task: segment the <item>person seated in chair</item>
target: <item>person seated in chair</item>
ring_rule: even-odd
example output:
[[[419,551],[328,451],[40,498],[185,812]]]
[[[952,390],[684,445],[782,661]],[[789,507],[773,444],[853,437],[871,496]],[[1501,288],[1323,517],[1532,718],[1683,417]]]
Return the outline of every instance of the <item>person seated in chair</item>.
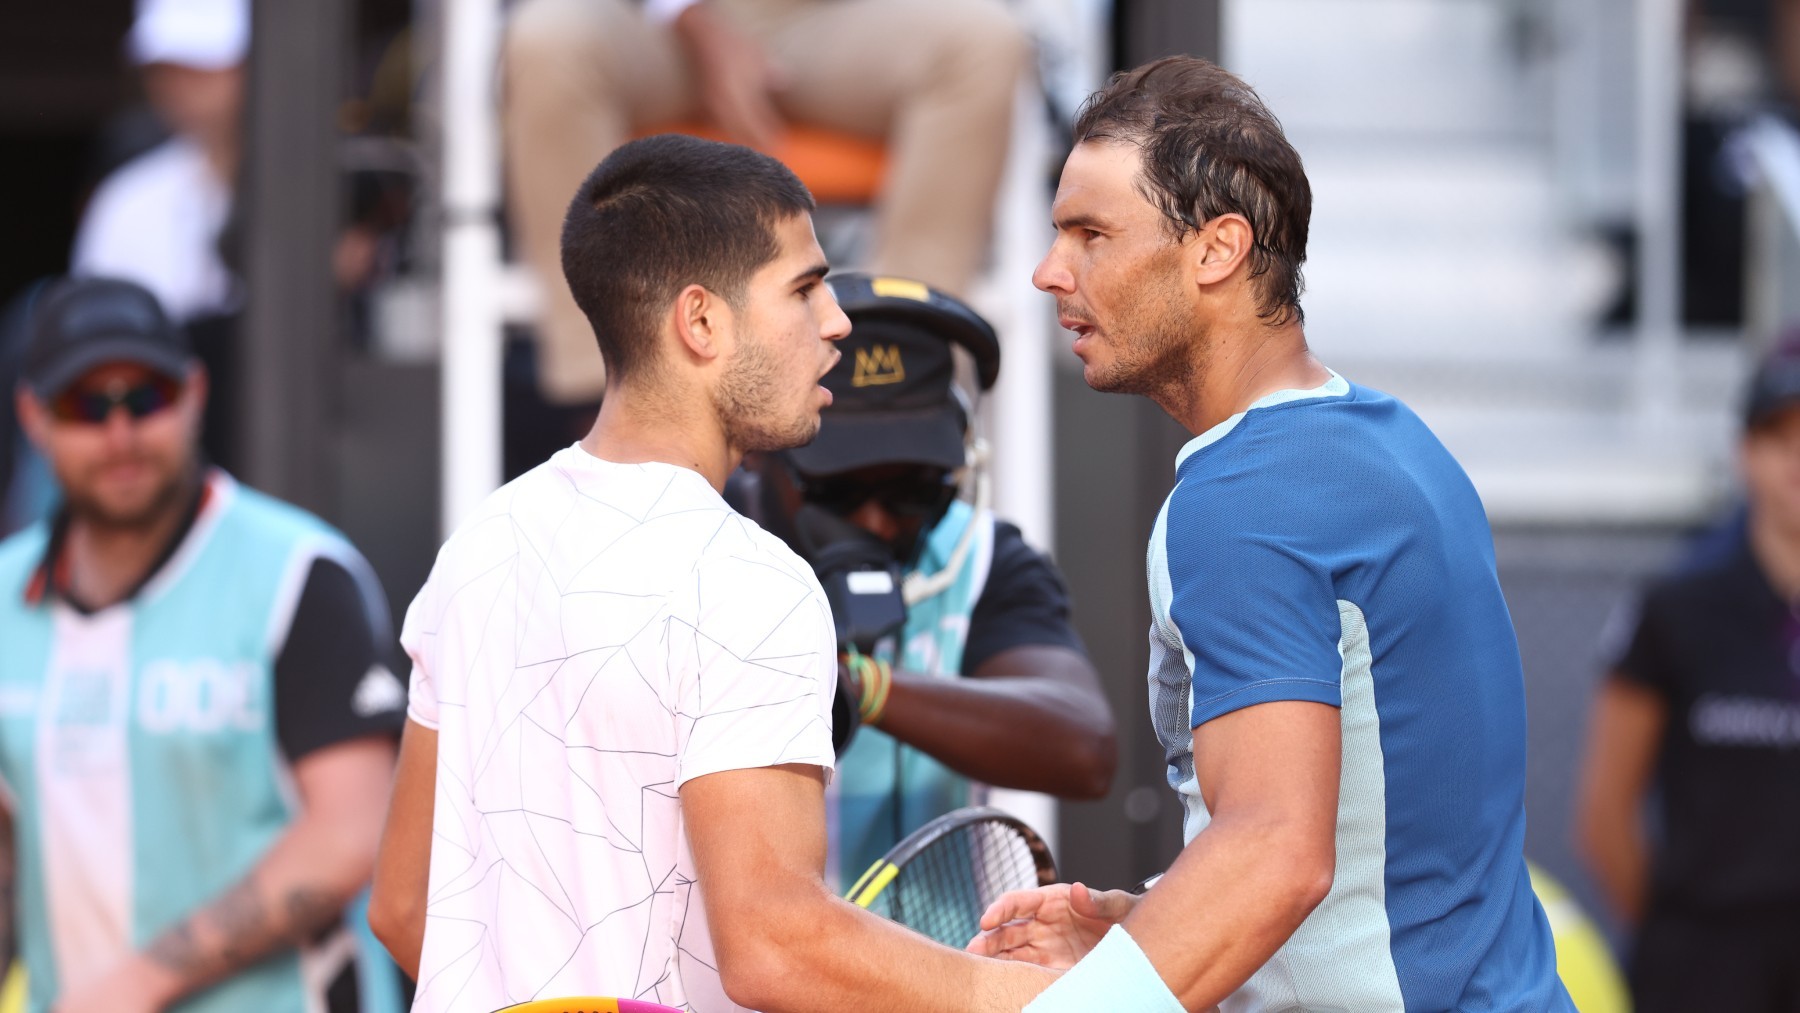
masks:
[[[639,130],[704,119],[734,140],[767,150],[791,122],[884,141],[891,153],[869,262],[877,270],[915,277],[961,295],[982,263],[1006,150],[1013,100],[1029,51],[1023,30],[1001,0],[522,0],[510,16],[504,52],[503,113],[514,237],[545,291],[538,345],[538,377],[542,394],[555,405],[592,405],[604,390],[604,370],[587,324],[560,273],[559,238],[566,197],[599,159]]]

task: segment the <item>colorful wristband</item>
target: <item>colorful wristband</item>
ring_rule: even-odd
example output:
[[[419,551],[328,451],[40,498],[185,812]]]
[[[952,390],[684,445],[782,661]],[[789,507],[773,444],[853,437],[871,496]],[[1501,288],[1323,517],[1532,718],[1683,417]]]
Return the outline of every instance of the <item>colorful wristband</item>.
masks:
[[[860,714],[862,722],[869,725],[878,725],[885,711],[892,685],[892,671],[889,663],[878,658],[862,656],[865,666],[865,675],[859,682],[862,688]]]
[[[1173,994],[1131,936],[1122,926],[1114,925],[1099,944],[1024,1009],[1024,1013],[1084,1013],[1096,1009],[1129,1010],[1139,1013],[1186,1013],[1185,1008]]]

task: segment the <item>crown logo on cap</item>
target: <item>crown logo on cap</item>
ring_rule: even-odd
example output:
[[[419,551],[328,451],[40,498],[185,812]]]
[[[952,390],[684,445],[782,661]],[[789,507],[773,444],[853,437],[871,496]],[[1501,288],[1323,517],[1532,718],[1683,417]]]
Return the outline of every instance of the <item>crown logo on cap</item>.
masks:
[[[869,348],[856,350],[852,386],[857,388],[898,383],[905,379],[905,370],[898,345],[874,345]]]

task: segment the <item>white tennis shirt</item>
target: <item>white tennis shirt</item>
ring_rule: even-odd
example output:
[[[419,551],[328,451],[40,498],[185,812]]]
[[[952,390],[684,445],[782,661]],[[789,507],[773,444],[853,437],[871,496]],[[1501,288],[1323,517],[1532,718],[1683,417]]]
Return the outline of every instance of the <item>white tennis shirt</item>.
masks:
[[[811,570],[779,540],[733,511],[699,473],[667,464],[610,464],[573,445],[496,492],[442,549],[428,581],[408,610],[402,640],[414,663],[409,715],[438,733],[437,776],[426,927],[415,1010],[483,1013],[535,998],[592,995],[645,999],[702,1013],[736,1010],[720,986],[678,793],[684,782],[713,772],[791,763],[833,767],[829,714],[837,667],[829,606]]]

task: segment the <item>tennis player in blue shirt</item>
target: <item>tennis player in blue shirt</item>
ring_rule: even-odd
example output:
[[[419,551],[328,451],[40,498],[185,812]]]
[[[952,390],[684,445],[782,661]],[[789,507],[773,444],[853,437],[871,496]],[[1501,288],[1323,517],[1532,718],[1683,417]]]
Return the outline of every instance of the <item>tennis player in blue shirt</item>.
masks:
[[[1147,559],[1153,615],[1150,705],[1172,784],[1184,804],[1186,849],[1143,897],[1066,885],[1007,895],[988,912],[971,950],[1071,969],[1027,1010],[1352,1010],[1573,1011],[1556,973],[1551,931],[1531,889],[1522,853],[1526,734],[1521,664],[1481,503],[1463,471],[1423,423],[1396,399],[1345,381],[1309,354],[1298,298],[1312,196],[1299,156],[1254,91],[1232,75],[1200,59],[1176,56],[1119,75],[1083,109],[1052,212],[1058,236],[1033,280],[1053,295],[1091,388],[1148,396],[1195,435],[1176,460],[1177,483],[1157,520]]]

